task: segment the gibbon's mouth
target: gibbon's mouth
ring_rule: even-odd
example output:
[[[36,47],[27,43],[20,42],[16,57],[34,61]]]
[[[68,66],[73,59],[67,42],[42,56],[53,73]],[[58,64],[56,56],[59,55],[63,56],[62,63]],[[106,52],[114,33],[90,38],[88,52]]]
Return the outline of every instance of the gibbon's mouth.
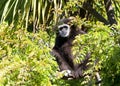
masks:
[[[69,36],[69,33],[65,32],[61,32],[62,34],[61,35],[62,37],[66,37]]]

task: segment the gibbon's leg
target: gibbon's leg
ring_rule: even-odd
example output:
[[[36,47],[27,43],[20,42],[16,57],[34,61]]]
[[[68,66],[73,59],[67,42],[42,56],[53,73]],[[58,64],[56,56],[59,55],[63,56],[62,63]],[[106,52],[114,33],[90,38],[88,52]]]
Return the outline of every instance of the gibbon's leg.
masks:
[[[73,74],[73,78],[85,77],[83,75],[83,69],[80,68],[80,67],[76,70],[74,70]]]
[[[76,66],[76,70],[74,70],[74,78],[84,77],[85,75],[84,76],[83,71],[87,69],[88,67],[89,69],[89,65],[86,64],[90,62],[90,59],[89,59],[91,55],[90,53],[87,53],[84,60],[80,63],[75,65]]]

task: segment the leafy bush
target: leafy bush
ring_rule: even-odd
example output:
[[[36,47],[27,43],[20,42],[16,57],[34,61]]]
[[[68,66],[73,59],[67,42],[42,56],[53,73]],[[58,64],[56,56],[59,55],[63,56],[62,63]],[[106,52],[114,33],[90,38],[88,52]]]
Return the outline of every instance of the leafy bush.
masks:
[[[91,66],[88,70],[84,71],[85,74],[91,74],[92,78],[92,80],[90,76],[85,79],[82,80],[86,82],[86,84],[90,84],[89,83],[93,85],[96,81],[95,76],[95,72],[98,71],[99,71],[102,79],[102,82],[103,86],[108,86],[115,85],[117,86],[119,83],[120,73],[119,71],[120,69],[120,63],[119,59],[120,55],[119,36],[120,35],[118,27],[119,27],[119,25],[116,27],[113,28],[117,28],[112,30],[113,26],[111,27],[103,25],[104,24],[97,22],[96,24],[92,23],[94,24],[88,22],[88,23],[85,24],[90,27],[90,28],[87,34],[77,36],[75,41],[74,42],[75,46],[73,48],[73,53],[77,58],[76,57],[76,62],[81,62],[84,58],[87,52],[90,52],[91,54],[91,58],[90,58],[92,62],[89,63],[90,67]]]
[[[36,86],[34,85],[41,86],[50,86],[51,84],[50,80],[51,80],[54,75],[56,68],[57,70],[57,65],[53,58],[50,54],[49,42],[49,37],[47,33],[43,31],[39,31],[41,32],[35,34],[31,33],[29,33],[23,28],[21,28],[21,25],[14,26],[12,25],[8,26],[7,23],[4,23],[0,25],[1,29],[0,30],[0,85],[3,86],[7,85],[18,86],[24,85],[27,86]]]
[[[109,12],[112,16],[113,21],[117,20],[118,25],[112,26],[106,26],[101,23],[96,21],[106,22],[99,19],[102,18],[106,20],[106,21],[110,23],[108,12],[106,9],[107,5],[104,4],[104,1],[100,0],[93,0],[93,2],[89,0],[59,0],[61,1],[53,0],[26,0],[22,1],[16,0],[1,0],[0,10],[0,18],[3,23],[0,26],[0,86],[22,86],[20,85],[29,86],[72,86],[91,86],[95,85],[96,80],[95,77],[95,72],[99,70],[102,80],[102,86],[118,86],[120,81],[120,58],[119,60],[120,54],[120,22],[119,17],[120,13],[119,10],[120,6],[118,0],[113,0],[110,6],[112,10],[113,6],[116,9]],[[91,60],[89,69],[84,71],[84,74],[89,74],[92,76],[86,76],[86,77],[74,80],[65,80],[61,79],[62,75],[60,72],[57,72],[58,66],[56,63],[55,58],[50,55],[51,47],[54,42],[54,37],[51,30],[47,29],[49,31],[42,31],[43,29],[36,33],[30,33],[25,30],[27,29],[22,27],[24,26],[28,27],[28,31],[35,30],[43,26],[43,27],[52,26],[51,24],[55,23],[61,18],[72,16],[76,17],[74,16],[78,15],[75,20],[72,24],[75,24],[80,26],[84,25],[89,29],[87,34],[77,36],[74,42],[73,53],[76,57],[75,62],[81,62],[84,58],[87,52],[91,52]],[[4,20],[9,22],[9,24],[14,22],[14,24],[9,25],[6,23],[4,23]],[[85,9],[85,14],[79,10],[81,8]],[[98,18],[95,12],[93,12],[94,10],[100,14]],[[19,20],[23,20],[23,25],[19,24]],[[86,9],[93,6],[93,9]],[[84,6],[87,1],[88,5]],[[85,19],[81,20],[80,16]],[[115,10],[115,14],[111,13]],[[83,14],[84,18],[80,15]],[[104,17],[100,17],[100,15],[103,16]],[[112,28],[116,28],[116,30]],[[34,25],[34,29],[33,26],[31,26]]]
[[[23,85],[28,86],[35,86],[33,85],[40,86],[53,86],[51,85],[60,86],[62,85],[66,86],[70,86],[74,85],[77,86],[81,85],[82,86],[92,84],[90,85],[94,85],[96,81],[95,76],[95,71],[99,71],[102,79],[102,85],[108,86],[113,84],[117,86],[119,84],[120,72],[120,63],[119,59],[120,55],[120,45],[119,47],[120,42],[119,29],[116,29],[119,31],[113,30],[115,31],[111,30],[111,27],[105,26],[101,23],[96,23],[96,24],[88,22],[83,22],[85,20],[81,20],[83,25],[84,24],[89,28],[90,28],[87,34],[79,35],[77,36],[75,41],[74,42],[73,53],[76,57],[76,62],[81,62],[84,58],[87,52],[91,52],[91,58],[92,62],[88,63],[92,66],[87,70],[83,72],[86,74],[91,74],[91,78],[90,76],[86,76],[85,78],[82,78],[74,80],[62,80],[61,77],[61,73],[57,72],[58,68],[58,66],[56,63],[55,58],[50,55],[51,46],[53,45],[54,41],[54,36],[52,35],[49,36],[46,31],[41,31],[41,30],[37,33],[30,33],[25,30],[27,29],[21,28],[23,26],[20,24],[16,24],[16,26],[15,26],[11,24],[10,26],[6,23],[4,23],[0,25],[1,29],[0,30],[0,84],[1,86],[8,85],[19,86]],[[81,24],[80,18],[76,17],[77,24]],[[115,28],[119,28],[119,25],[115,27]]]

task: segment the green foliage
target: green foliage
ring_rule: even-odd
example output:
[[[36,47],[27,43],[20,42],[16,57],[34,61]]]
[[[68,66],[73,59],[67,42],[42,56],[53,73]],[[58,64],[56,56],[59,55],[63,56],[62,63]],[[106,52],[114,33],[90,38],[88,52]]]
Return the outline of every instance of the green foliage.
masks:
[[[119,85],[120,63],[119,59],[120,55],[120,45],[119,47],[120,39],[119,34],[119,29],[113,30],[110,29],[113,27],[118,28],[120,27],[119,25],[110,27],[106,26],[105,27],[102,23],[98,22],[95,24],[88,21],[84,22],[84,18],[82,21],[78,16],[73,21],[73,23],[77,22],[78,25],[81,26],[81,24],[87,25],[85,26],[90,28],[87,34],[79,35],[76,38],[76,39],[73,44],[75,45],[73,48],[73,53],[76,57],[75,61],[80,63],[84,58],[87,52],[91,52],[91,58],[89,59],[93,60],[87,65],[91,65],[89,69],[84,71],[84,74],[91,74],[91,77],[89,76],[75,80],[65,80],[59,79],[63,76],[62,73],[57,72],[58,67],[56,63],[57,62],[53,60],[56,59],[50,55],[50,47],[53,45],[54,41],[53,42],[54,37],[53,35],[51,40],[51,38],[45,31],[41,31],[41,30],[37,33],[33,34],[26,31],[26,29],[21,27],[21,23],[17,23],[15,27],[12,23],[10,26],[6,23],[2,23],[0,26],[1,27],[0,32],[0,84],[1,86],[8,85],[15,85],[19,86],[23,85],[28,86],[35,86],[33,85],[40,86],[49,86],[53,85],[58,86],[64,85],[65,86],[70,86],[74,85],[76,86],[95,85],[96,80],[95,77],[95,71],[99,71],[100,69],[100,73],[102,80],[102,85],[108,86],[113,84],[117,86],[118,83]]]
[[[111,27],[105,26],[101,23],[97,22],[96,24],[87,22],[85,24],[91,28],[87,34],[77,36],[75,41],[74,42],[73,53],[76,57],[76,60],[74,61],[81,63],[84,58],[86,54],[86,53],[90,52],[91,54],[91,58],[90,58],[92,62],[91,61],[88,65],[92,66],[87,70],[83,72],[86,74],[91,74],[93,78],[91,81],[90,78],[91,77],[87,77],[88,79],[86,80],[85,78],[84,81],[87,81],[85,82],[89,83],[89,79],[90,80],[93,86],[94,82],[95,84],[95,79],[94,77],[95,71],[99,71],[100,69],[100,73],[102,80],[102,82],[103,86],[109,86],[113,85],[117,86],[119,83],[119,79],[117,78],[120,78],[119,76],[120,72],[120,60],[119,62],[120,54],[119,38],[120,32],[119,34],[119,29],[111,29],[113,26]],[[118,28],[120,26],[114,26],[114,27]]]
[[[57,70],[57,65],[55,61],[52,59],[54,59],[50,54],[49,42],[49,37],[46,32],[44,32],[40,31],[39,33],[35,34],[26,32],[26,30],[25,29],[20,27],[20,25],[17,25],[16,27],[12,25],[8,26],[7,23],[4,23],[0,25],[1,29],[0,30],[0,86],[6,85],[19,86],[23,85],[28,86],[50,86],[51,84],[50,80],[51,80],[54,75],[56,68]]]

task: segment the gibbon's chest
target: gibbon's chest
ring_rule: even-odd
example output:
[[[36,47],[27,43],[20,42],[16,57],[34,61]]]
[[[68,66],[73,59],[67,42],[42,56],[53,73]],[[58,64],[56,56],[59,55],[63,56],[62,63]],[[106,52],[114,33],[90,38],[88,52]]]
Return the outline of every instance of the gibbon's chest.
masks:
[[[71,49],[72,45],[73,39],[69,38],[59,38],[59,41],[58,46],[61,51],[65,51],[69,49]]]

